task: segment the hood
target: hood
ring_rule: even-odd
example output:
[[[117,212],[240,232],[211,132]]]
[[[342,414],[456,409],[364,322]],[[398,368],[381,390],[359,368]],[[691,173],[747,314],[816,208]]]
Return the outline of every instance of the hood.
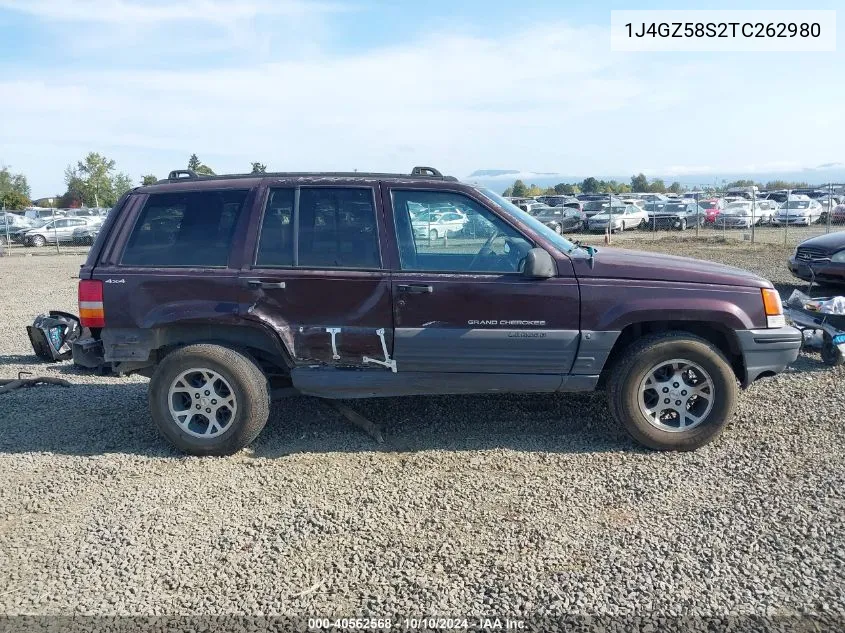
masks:
[[[823,249],[830,252],[834,252],[845,248],[845,231],[840,231],[811,238],[799,244],[798,247],[810,247]]]
[[[602,247],[596,253],[591,267],[588,256],[581,250],[572,251],[571,256],[577,277],[596,278],[616,278],[640,280],[651,280],[756,287],[772,287],[770,282],[745,270],[708,261],[648,252]]]
[[[621,219],[621,216],[617,215],[613,216],[607,213],[602,213],[591,216],[590,220],[606,221],[613,217]]]

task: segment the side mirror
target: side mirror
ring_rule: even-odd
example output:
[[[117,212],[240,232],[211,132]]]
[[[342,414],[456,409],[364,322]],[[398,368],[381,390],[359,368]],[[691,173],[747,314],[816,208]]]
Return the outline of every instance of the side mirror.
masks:
[[[557,268],[554,260],[548,252],[541,248],[533,248],[527,254],[524,261],[523,275],[528,278],[541,279],[556,277],[557,272]]]

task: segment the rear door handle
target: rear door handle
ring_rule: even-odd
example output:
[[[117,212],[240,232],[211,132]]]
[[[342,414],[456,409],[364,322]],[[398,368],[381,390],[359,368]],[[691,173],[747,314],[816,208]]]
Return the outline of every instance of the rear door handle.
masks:
[[[259,279],[244,279],[243,282],[247,287],[257,289],[285,289],[286,285],[285,282],[265,282]]]
[[[433,293],[433,287],[428,284],[399,284],[397,287],[398,292],[403,293],[414,294],[418,294]]]

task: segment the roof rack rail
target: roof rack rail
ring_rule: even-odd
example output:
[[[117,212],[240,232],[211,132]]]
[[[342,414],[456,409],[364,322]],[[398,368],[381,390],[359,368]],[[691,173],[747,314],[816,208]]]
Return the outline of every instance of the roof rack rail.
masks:
[[[168,180],[174,180],[197,179],[198,175],[194,170],[190,169],[180,169],[171,171],[168,176]]]
[[[443,177],[442,173],[438,170],[432,167],[426,166],[414,166],[411,172],[411,175],[420,176],[426,176]]]
[[[217,174],[213,175],[199,174],[193,169],[179,169],[170,171],[166,179],[160,180],[155,184],[166,184],[180,181],[207,180],[246,179],[281,177],[289,178],[304,177],[319,177],[324,176],[359,178],[381,178],[400,179],[410,177],[440,179],[458,183],[458,179],[453,176],[445,176],[436,168],[428,166],[414,166],[410,173],[395,173],[361,172],[356,171],[350,172],[268,172],[257,174],[252,173],[246,174]]]

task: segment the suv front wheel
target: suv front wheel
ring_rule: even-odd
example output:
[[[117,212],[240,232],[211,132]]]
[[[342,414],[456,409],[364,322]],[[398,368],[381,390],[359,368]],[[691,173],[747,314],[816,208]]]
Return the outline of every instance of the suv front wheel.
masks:
[[[661,450],[694,450],[710,442],[720,434],[734,410],[737,393],[737,382],[732,368],[721,352],[706,340],[684,332],[668,332],[645,337],[629,346],[612,371],[608,385],[609,406],[613,415],[639,443],[651,448]]]
[[[237,351],[223,346],[211,344],[194,344],[172,351],[158,365],[151,379],[149,389],[149,404],[153,420],[161,433],[180,450],[195,455],[229,455],[250,444],[262,430],[269,416],[270,400],[269,386],[265,375],[252,359]]]

